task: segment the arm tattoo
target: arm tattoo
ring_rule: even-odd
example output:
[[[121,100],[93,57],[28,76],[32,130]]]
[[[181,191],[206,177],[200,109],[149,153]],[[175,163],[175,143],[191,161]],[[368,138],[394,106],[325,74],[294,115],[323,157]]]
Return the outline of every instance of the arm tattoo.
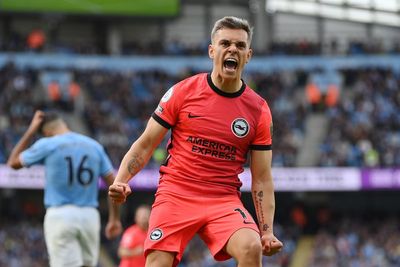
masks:
[[[262,208],[262,203],[264,195],[263,191],[258,191],[260,192],[254,191],[253,192],[254,203],[258,219],[259,220],[260,230],[265,231],[267,231],[270,227],[266,222],[265,224],[264,212]]]
[[[138,154],[134,154],[130,160],[129,160],[127,168],[128,172],[132,175],[134,175],[143,167],[144,163],[144,162],[143,158],[139,155]]]

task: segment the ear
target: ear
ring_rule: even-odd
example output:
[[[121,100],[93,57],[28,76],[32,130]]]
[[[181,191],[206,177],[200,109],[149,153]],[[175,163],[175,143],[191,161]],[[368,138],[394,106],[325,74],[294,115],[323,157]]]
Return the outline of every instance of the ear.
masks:
[[[45,137],[51,137],[52,136],[51,131],[47,129],[43,129],[42,131],[42,135]]]
[[[253,52],[254,51],[250,48],[247,54],[246,63],[247,64],[250,60],[252,56]]]
[[[214,49],[212,44],[209,44],[208,49],[209,58],[213,59],[214,57]]]

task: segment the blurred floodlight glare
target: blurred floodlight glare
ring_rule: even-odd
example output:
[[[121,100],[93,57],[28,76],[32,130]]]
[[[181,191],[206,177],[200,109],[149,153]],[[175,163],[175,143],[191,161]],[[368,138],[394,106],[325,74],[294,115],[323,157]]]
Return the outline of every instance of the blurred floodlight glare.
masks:
[[[311,15],[320,16],[326,18],[345,20],[364,23],[374,23],[392,26],[400,26],[400,0],[333,0],[322,0],[318,1],[314,0],[270,0],[266,2],[266,10],[268,13],[283,12],[293,13],[303,15]]]

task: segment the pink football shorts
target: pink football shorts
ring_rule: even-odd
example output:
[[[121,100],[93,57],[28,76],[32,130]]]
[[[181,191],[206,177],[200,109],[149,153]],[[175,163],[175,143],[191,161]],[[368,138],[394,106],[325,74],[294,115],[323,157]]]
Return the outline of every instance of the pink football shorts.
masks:
[[[238,195],[206,196],[185,196],[163,191],[165,192],[156,194],[156,198],[152,210],[149,225],[148,235],[145,241],[144,247],[146,256],[153,250],[167,251],[176,253],[173,267],[177,266],[182,257],[185,248],[188,243],[194,236],[197,233],[206,244],[216,260],[221,261],[231,258],[224,250],[224,247],[233,233],[242,228],[249,228],[259,233],[259,230],[253,218],[244,207]]]

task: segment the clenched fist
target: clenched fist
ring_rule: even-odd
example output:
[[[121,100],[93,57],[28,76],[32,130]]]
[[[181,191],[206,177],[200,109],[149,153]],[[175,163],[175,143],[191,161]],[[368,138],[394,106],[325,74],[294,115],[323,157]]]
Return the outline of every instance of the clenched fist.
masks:
[[[108,194],[110,198],[111,198],[114,203],[121,204],[125,202],[128,195],[131,194],[131,190],[130,186],[127,183],[115,182],[109,187]]]

